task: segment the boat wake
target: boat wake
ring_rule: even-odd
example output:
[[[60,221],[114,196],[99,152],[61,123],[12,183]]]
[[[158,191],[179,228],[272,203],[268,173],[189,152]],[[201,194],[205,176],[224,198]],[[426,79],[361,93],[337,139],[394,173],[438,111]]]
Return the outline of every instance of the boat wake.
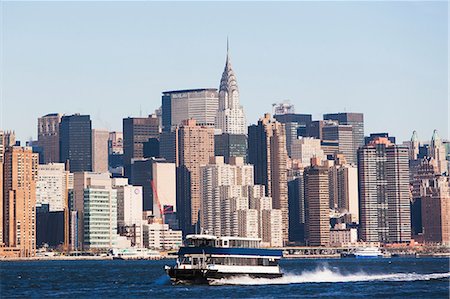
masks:
[[[429,274],[409,273],[376,274],[369,274],[361,272],[350,274],[343,274],[338,271],[329,269],[330,268],[319,268],[312,271],[305,271],[300,274],[286,273],[283,277],[274,279],[258,278],[253,278],[246,276],[235,277],[217,280],[211,284],[218,285],[255,285],[278,284],[289,284],[312,283],[348,282],[379,281],[418,281],[442,279],[450,278],[450,272],[446,273],[433,273]]]

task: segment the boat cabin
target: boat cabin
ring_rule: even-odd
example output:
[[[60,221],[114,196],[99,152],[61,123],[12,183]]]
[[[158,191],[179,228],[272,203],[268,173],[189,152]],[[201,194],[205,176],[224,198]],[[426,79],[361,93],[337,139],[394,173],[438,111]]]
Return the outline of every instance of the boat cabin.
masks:
[[[230,237],[229,236],[225,237],[218,237],[210,235],[188,235],[186,238],[186,247],[207,247],[230,248],[259,248],[260,246],[261,239],[257,238]]]

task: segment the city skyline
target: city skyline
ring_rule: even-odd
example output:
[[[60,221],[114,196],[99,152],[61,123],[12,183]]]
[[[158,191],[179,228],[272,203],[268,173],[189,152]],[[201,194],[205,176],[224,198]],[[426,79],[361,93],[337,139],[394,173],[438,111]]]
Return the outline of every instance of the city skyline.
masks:
[[[409,140],[413,130],[417,130],[420,141],[428,141],[435,127],[443,138],[448,139],[447,68],[446,3],[286,3],[274,7],[271,3],[257,4],[258,14],[247,21],[256,21],[244,28],[239,18],[256,7],[251,3],[211,3],[195,8],[197,4],[189,4],[190,17],[183,14],[184,3],[178,6],[149,3],[128,4],[122,12],[120,3],[102,4],[83,3],[80,8],[68,3],[39,4],[10,2],[2,4],[3,25],[2,86],[1,127],[6,130],[13,129],[23,144],[31,137],[37,138],[37,118],[50,112],[91,114],[94,128],[102,128],[120,132],[122,119],[131,116],[147,115],[160,106],[161,93],[166,90],[196,88],[218,88],[226,54],[226,36],[230,36],[230,52],[240,89],[240,100],[247,114],[247,124],[254,124],[264,112],[270,112],[272,103],[289,99],[296,107],[296,113],[312,113],[314,119],[322,119],[322,114],[336,112],[360,112],[365,114],[365,134],[387,131],[399,141]],[[233,10],[232,24],[214,21],[211,28],[205,28],[198,17],[205,15],[206,21],[215,20],[208,12],[224,15]],[[169,10],[176,21],[172,26],[156,29],[142,25],[155,25],[161,20],[157,13]],[[286,17],[277,24],[270,22],[273,29],[264,24],[264,18],[274,17],[278,11]],[[20,119],[15,117],[15,113],[25,103],[29,108]],[[119,13],[124,20],[122,28],[114,23]],[[100,10],[106,12],[99,23],[95,12]],[[177,30],[184,19],[190,22],[184,30]],[[303,25],[315,25],[313,36]],[[423,103],[431,103],[427,114],[423,108]],[[34,52],[26,49],[28,43],[33,43]],[[70,11],[71,18],[66,21],[63,16]],[[199,47],[198,41],[204,41],[205,47]],[[376,15],[386,10],[390,14]],[[291,38],[297,32],[299,40]],[[134,23],[126,21],[135,16]],[[367,61],[368,54],[374,61]],[[356,23],[362,28],[354,29]],[[83,25],[78,17],[83,17]]]

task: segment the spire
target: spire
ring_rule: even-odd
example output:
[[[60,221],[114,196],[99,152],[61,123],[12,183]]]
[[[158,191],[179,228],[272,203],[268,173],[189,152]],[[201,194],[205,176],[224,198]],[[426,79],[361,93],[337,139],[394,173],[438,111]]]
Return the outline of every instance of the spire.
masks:
[[[431,145],[434,146],[440,146],[441,144],[441,140],[436,129],[433,132],[433,134],[431,140]]]
[[[418,142],[418,136],[416,131],[414,130],[411,138],[411,142]]]

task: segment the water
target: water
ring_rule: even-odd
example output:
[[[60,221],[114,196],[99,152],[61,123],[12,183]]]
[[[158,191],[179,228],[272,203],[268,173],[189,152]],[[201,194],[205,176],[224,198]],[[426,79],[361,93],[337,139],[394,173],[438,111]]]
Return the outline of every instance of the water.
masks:
[[[262,298],[298,297],[307,298],[317,297],[332,298],[342,298],[346,297],[357,298],[365,297],[378,298],[392,297],[397,298],[449,298],[449,288],[450,276],[448,259],[440,258],[401,258],[364,260],[347,258],[334,260],[282,260],[281,265],[285,273],[284,277],[272,280],[266,279],[253,279],[246,277],[220,280],[213,286],[198,286],[171,285],[169,278],[165,274],[163,268],[165,264],[171,264],[175,261],[42,261],[20,262],[0,262],[0,298],[44,297],[111,298],[212,298],[235,298],[239,297]]]

